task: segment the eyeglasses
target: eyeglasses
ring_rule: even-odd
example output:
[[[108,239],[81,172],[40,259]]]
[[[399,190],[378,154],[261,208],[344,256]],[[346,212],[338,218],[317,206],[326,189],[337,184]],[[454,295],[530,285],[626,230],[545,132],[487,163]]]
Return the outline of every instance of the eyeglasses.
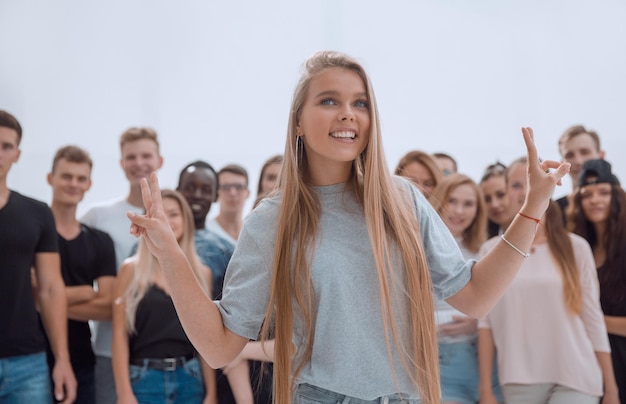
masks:
[[[247,189],[247,185],[243,184],[221,184],[220,183],[219,188],[220,191],[229,192],[230,190],[234,190],[238,192],[241,192]]]

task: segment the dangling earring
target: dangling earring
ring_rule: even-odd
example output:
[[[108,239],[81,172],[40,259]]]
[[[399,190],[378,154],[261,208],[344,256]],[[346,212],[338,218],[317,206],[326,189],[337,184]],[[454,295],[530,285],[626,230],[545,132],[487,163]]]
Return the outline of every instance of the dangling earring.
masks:
[[[301,135],[297,135],[296,138],[296,146],[295,148],[296,166],[299,171],[299,166],[303,153],[303,146],[302,142]]]

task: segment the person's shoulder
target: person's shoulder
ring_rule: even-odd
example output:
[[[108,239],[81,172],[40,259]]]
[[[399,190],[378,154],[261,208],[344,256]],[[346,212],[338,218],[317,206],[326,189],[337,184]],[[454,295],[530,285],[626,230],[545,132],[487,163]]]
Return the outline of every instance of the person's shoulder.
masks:
[[[577,234],[573,233],[570,232],[569,235],[574,251],[588,250],[591,251],[591,248],[589,244],[586,239],[585,239],[581,236]]]
[[[124,207],[129,205],[124,197],[120,197],[108,200],[94,203],[87,208],[86,214],[91,214],[99,212],[105,212],[117,208]]]
[[[49,206],[44,202],[22,194],[16,191],[11,190],[10,198],[9,200],[13,203],[20,205],[21,207],[30,208],[49,210]]]
[[[81,223],[81,227],[82,231],[90,237],[100,242],[110,243],[113,244],[112,238],[110,236],[107,232],[97,229],[93,226]]]
[[[214,231],[209,228],[198,230],[195,233],[195,240],[201,243],[206,243],[204,242],[213,243],[222,246],[226,245],[230,245],[230,242],[219,235]]]
[[[280,209],[280,195],[277,195],[265,198],[260,202],[258,206],[249,213],[244,220],[244,224],[247,223],[252,223],[265,222],[269,220],[275,221],[278,217]]]
[[[412,190],[412,188],[415,188],[412,182],[406,178],[398,175],[393,174],[395,175],[392,175],[392,181],[393,179],[395,185],[399,188],[408,190]]]

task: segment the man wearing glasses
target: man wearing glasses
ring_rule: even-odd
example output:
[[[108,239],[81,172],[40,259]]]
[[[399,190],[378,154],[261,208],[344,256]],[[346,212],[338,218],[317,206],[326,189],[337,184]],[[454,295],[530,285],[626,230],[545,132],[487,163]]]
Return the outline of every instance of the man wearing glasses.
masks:
[[[218,173],[218,181],[219,185],[218,189],[219,213],[216,217],[207,223],[208,228],[223,238],[229,241],[234,245],[243,226],[243,211],[246,200],[249,198],[250,194],[248,187],[248,174],[245,168],[236,164],[229,164],[221,169]]]

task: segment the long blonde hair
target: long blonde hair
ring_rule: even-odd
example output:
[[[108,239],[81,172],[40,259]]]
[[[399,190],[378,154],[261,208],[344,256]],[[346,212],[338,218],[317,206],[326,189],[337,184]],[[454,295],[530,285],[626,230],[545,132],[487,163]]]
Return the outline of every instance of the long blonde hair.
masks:
[[[273,263],[273,274],[267,318],[273,320],[263,323],[262,338],[267,340],[269,331],[275,326],[274,396],[277,404],[291,403],[294,376],[298,374],[311,356],[313,339],[312,320],[313,293],[309,273],[309,267],[320,215],[320,206],[314,190],[303,179],[308,168],[307,155],[302,142],[297,143],[296,129],[312,78],[330,68],[348,69],[358,74],[364,82],[369,100],[370,128],[369,144],[352,165],[351,185],[363,207],[378,276],[381,306],[389,357],[391,362],[392,339],[396,347],[401,347],[391,304],[390,274],[392,269],[392,249],[396,244],[402,255],[407,283],[404,291],[410,312],[402,313],[410,326],[410,338],[407,356],[401,356],[402,365],[420,393],[423,402],[429,404],[440,402],[437,347],[433,314],[432,286],[412,197],[407,189],[401,189],[390,173],[384,156],[376,100],[368,77],[363,68],[357,61],[342,53],[326,51],[317,53],[307,60],[303,74],[295,89],[289,120],[283,166],[280,177],[281,202]],[[292,336],[295,310],[301,315],[307,338],[302,351],[298,352],[299,362],[293,363]]]
[[[478,252],[481,246],[487,240],[487,217],[484,199],[481,189],[471,178],[464,174],[452,173],[442,179],[433,192],[430,201],[437,212],[442,217],[452,191],[462,185],[470,185],[475,192],[477,205],[476,215],[468,228],[464,230],[462,244],[469,250],[474,253]]]
[[[161,269],[156,259],[150,252],[143,237],[139,242],[137,251],[135,257],[134,276],[126,290],[124,296],[127,327],[130,333],[136,332],[135,325],[136,311],[139,303],[155,280]],[[200,259],[196,253],[194,242],[194,232],[195,226],[192,212],[184,196],[177,191],[165,189],[160,193],[163,199],[170,198],[177,202],[181,209],[183,217],[184,227],[182,236],[178,241],[180,246],[190,263],[193,271],[201,285],[210,296],[210,281],[208,278],[208,273],[202,270],[202,264]]]

